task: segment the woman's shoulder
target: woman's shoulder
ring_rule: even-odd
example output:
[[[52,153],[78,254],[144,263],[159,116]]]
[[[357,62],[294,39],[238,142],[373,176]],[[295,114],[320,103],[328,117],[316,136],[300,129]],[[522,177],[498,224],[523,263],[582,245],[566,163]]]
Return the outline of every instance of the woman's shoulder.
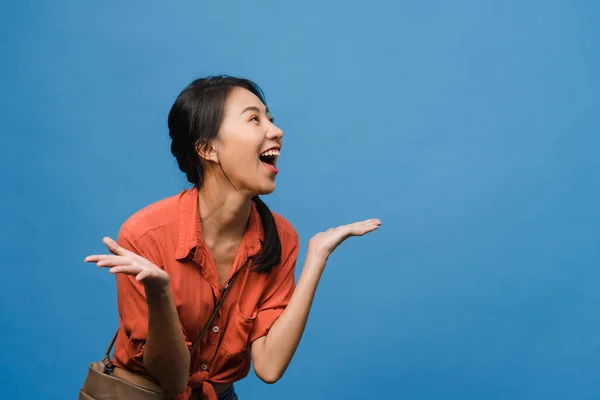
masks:
[[[276,223],[278,233],[283,244],[284,243],[297,244],[299,240],[297,231],[289,220],[277,213],[272,211],[272,213]]]
[[[156,201],[140,209],[129,216],[121,226],[121,230],[138,237],[142,236],[147,232],[162,228],[176,222],[179,214],[181,197],[188,193],[188,189],[179,193]]]

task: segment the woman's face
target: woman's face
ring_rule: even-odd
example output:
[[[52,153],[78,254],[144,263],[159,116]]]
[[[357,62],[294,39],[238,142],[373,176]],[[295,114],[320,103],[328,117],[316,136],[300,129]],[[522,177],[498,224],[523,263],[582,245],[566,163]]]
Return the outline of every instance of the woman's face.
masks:
[[[225,104],[222,124],[217,137],[212,146],[217,160],[227,177],[238,191],[245,195],[252,196],[272,193],[276,187],[275,179],[278,172],[276,165],[282,144],[283,132],[273,122],[267,109],[260,99],[250,91],[236,86],[230,93]]]

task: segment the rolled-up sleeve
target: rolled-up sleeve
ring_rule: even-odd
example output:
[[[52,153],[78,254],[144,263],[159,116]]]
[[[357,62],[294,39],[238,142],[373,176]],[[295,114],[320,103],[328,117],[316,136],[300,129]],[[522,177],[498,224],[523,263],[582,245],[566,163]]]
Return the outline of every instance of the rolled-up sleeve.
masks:
[[[121,324],[122,333],[126,335],[129,341],[128,346],[124,346],[127,352],[128,360],[124,360],[128,365],[138,367],[135,369],[144,369],[143,362],[143,351],[148,331],[148,312],[144,286],[141,282],[136,281],[134,276],[121,273],[117,273],[116,279],[118,311]],[[143,250],[138,241],[125,225],[119,231],[117,242],[122,247],[154,262]]]
[[[145,291],[143,283],[137,281],[133,275],[116,273],[117,304],[121,328],[128,341],[128,345],[124,346],[128,360],[119,360],[132,369],[145,370],[143,363],[143,356],[148,330],[148,310]],[[160,258],[157,252],[152,252],[152,246],[144,243],[150,239],[145,236],[137,237],[128,229],[127,225],[123,225],[119,233],[117,241],[120,246],[145,258],[161,268]],[[189,341],[186,336],[186,342],[190,345]]]
[[[257,313],[250,335],[250,342],[266,335],[274,323],[286,307],[296,287],[295,278],[295,267],[299,249],[298,236],[294,231],[294,233],[291,245],[288,245],[288,250],[282,259],[284,261],[279,265],[270,273],[274,274],[259,303]]]

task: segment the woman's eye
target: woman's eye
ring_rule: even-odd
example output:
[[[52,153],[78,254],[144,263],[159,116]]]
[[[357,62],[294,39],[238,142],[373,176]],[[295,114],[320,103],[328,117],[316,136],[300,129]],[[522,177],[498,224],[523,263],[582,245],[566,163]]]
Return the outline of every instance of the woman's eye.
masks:
[[[259,122],[259,118],[256,116],[252,116],[254,117],[251,117],[250,121],[255,121]]]

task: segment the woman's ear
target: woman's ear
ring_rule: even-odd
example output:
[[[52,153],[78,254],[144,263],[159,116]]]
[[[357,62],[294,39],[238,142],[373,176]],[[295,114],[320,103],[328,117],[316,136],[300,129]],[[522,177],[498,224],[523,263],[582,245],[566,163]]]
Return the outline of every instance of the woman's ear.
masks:
[[[214,141],[205,141],[203,142],[199,142],[196,146],[196,151],[200,158],[206,161],[212,162],[219,165],[218,152]]]

